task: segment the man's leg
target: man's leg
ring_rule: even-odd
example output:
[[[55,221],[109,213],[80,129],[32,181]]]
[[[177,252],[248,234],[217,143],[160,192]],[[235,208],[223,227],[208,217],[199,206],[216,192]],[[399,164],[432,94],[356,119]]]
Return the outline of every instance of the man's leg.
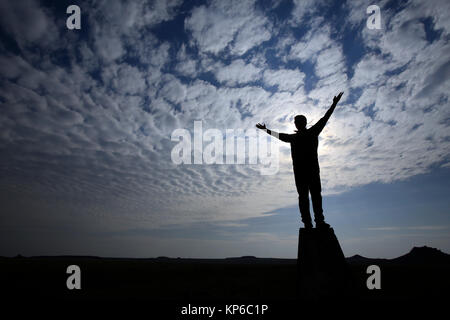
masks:
[[[311,175],[309,183],[309,190],[310,190],[313,207],[314,213],[314,218],[316,225],[319,224],[324,223],[324,218],[322,205],[321,186],[320,175],[321,174],[318,173]]]
[[[304,223],[306,228],[312,227],[312,223],[310,211],[309,198],[309,190],[307,180],[301,177],[299,173],[294,171],[296,185],[299,197],[298,196],[299,202],[299,208],[302,222]]]

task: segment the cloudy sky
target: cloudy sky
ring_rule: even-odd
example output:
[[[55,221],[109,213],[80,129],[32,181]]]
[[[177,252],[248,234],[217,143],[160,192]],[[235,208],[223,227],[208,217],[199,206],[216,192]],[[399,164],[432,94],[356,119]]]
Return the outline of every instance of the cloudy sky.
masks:
[[[293,116],[305,113],[309,126],[320,119],[339,90],[346,92],[322,134],[319,149],[326,220],[333,226],[346,255],[392,258],[407,252],[414,246],[429,245],[450,253],[450,40],[450,2],[446,0],[378,1],[246,1],[72,1],[0,0],[0,200],[0,256],[65,254],[138,257],[168,256],[221,258],[226,256],[295,257],[300,223],[289,145],[273,140],[280,151],[278,174],[261,176],[258,164],[173,164],[170,154],[176,143],[170,139],[175,129],[183,128],[193,132],[194,121],[202,120],[203,128],[250,130],[258,121],[277,131],[293,133]],[[73,3],[81,8],[81,30],[68,30],[66,8]],[[381,8],[381,29],[368,29],[366,8],[375,3]]]

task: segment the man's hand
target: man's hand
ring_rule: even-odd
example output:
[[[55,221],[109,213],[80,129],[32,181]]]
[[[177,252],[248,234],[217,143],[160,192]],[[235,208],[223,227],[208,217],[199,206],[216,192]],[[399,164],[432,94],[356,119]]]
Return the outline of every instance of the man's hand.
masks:
[[[256,127],[259,129],[265,130],[266,129],[266,125],[264,123],[262,124],[258,123],[257,125],[256,123]]]
[[[344,92],[340,92],[337,96],[334,96],[333,100],[333,104],[336,105],[337,105],[337,104],[341,98]]]

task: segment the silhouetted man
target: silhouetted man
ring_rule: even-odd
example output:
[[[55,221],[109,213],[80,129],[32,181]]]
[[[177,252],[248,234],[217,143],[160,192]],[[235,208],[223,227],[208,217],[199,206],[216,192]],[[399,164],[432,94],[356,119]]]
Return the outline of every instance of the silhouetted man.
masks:
[[[301,115],[295,116],[294,120],[297,130],[295,134],[277,133],[266,128],[265,124],[258,123],[255,127],[265,130],[269,134],[283,141],[291,143],[291,152],[296,186],[299,196],[299,205],[302,221],[306,228],[312,228],[309,200],[309,193],[311,193],[314,215],[314,219],[317,227],[322,228],[330,228],[329,224],[325,223],[322,206],[320,172],[317,152],[318,144],[318,137],[333,112],[343,93],[341,92],[333,98],[333,103],[323,118],[320,119],[315,125],[308,129],[306,129],[307,120],[305,116]]]

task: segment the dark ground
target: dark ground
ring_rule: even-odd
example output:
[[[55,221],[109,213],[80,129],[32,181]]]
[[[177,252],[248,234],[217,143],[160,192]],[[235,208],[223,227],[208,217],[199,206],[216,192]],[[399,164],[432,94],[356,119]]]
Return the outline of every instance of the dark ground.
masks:
[[[165,314],[165,319],[188,319],[180,316],[181,307],[189,304],[201,306],[231,304],[268,304],[272,314],[291,312],[306,307],[324,303],[327,298],[316,300],[299,297],[296,260],[284,259],[262,259],[249,257],[245,258],[211,260],[158,258],[154,259],[122,259],[87,257],[18,257],[14,258],[0,258],[0,276],[3,295],[2,301],[22,305],[35,302],[51,305],[62,303],[79,305],[81,303],[118,305],[130,302],[147,306]],[[447,255],[442,253],[438,258],[432,251],[425,254],[426,261],[420,256],[422,248],[415,248],[408,254],[393,260],[371,259],[355,256],[347,260],[355,284],[351,297],[341,296],[338,305],[349,312],[358,306],[378,306],[385,304],[412,306],[429,302],[437,306],[449,301],[450,277],[450,266]],[[366,283],[368,276],[366,269],[369,264],[377,264],[381,269],[381,290],[367,290]],[[68,266],[75,264],[81,268],[81,290],[68,290],[66,286],[67,275],[66,270]],[[260,319],[255,314],[247,319]],[[336,302],[335,296],[332,302]]]

